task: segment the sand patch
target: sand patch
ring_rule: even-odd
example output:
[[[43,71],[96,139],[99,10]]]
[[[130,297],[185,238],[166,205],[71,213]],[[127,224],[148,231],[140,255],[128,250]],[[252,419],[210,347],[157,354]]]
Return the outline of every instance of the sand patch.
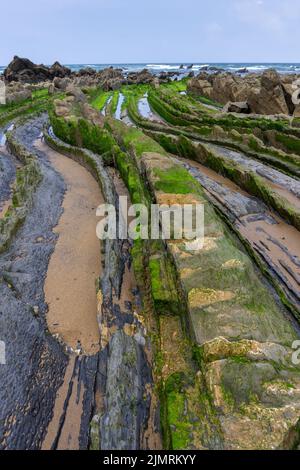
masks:
[[[63,213],[54,231],[59,235],[54,252],[51,257],[44,288],[46,301],[49,307],[47,318],[48,328],[52,334],[57,334],[67,345],[76,350],[80,341],[83,354],[94,355],[99,349],[99,330],[97,319],[96,280],[99,276],[101,267],[100,250],[100,242],[96,236],[96,207],[104,201],[97,183],[87,170],[69,158],[49,149],[46,145],[38,142],[36,146],[46,153],[55,169],[63,176],[67,187],[63,203]]]

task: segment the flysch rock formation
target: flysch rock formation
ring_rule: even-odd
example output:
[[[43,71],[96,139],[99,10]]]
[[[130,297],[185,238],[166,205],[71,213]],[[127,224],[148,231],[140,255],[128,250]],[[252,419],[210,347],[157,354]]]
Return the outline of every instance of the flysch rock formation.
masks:
[[[90,449],[115,450],[294,449],[300,446],[300,370],[295,357],[294,342],[299,340],[300,296],[299,207],[300,135],[291,101],[294,76],[282,76],[271,70],[259,75],[242,70],[236,75],[211,70],[179,81],[166,72],[153,75],[146,69],[134,74],[111,68],[98,72],[90,68],[74,73],[56,63],[49,68],[16,57],[5,73],[8,100],[0,112],[0,289],[2,293],[0,340],[7,342],[8,361],[0,370],[0,449]],[[75,264],[87,251],[71,258],[76,270],[65,293],[60,289],[59,299],[51,288],[55,283],[54,263],[67,235],[64,220],[71,215],[70,196],[80,197],[81,187],[92,176],[97,181],[89,184],[89,192],[98,183],[103,199],[116,208],[116,218],[120,221],[118,195],[127,196],[131,203],[179,205],[204,205],[204,244],[197,240],[173,240],[107,239],[99,244],[100,260],[89,281],[83,272],[95,299],[83,330],[93,325],[93,333],[81,339],[78,326],[68,295],[80,282],[80,267]],[[66,313],[60,322],[55,318],[61,301]],[[96,210],[95,200],[76,209]],[[76,179],[69,171],[76,165]],[[87,354],[88,337],[93,344]],[[91,266],[86,258],[81,264]]]

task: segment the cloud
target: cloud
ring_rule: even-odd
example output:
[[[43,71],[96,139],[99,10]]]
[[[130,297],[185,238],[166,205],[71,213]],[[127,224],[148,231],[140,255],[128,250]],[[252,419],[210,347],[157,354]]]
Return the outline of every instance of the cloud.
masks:
[[[262,0],[240,0],[235,2],[234,6],[238,19],[246,23],[263,28],[264,30],[268,30],[271,32],[279,32],[283,31],[284,27],[284,18],[282,17],[282,13],[276,4],[276,0],[271,2]]]
[[[243,23],[251,25],[254,28],[259,28],[266,32],[273,34],[277,33],[284,34],[289,34],[294,26],[294,29],[298,27],[297,23],[300,18],[300,3],[293,0],[236,0],[234,3],[234,10],[237,17]]]

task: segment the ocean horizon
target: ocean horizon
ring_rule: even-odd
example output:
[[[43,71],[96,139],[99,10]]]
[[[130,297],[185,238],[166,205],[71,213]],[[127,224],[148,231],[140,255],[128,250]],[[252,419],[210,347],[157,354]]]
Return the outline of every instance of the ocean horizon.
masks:
[[[152,73],[171,72],[176,72],[181,71],[185,73],[192,70],[196,73],[207,67],[213,67],[222,69],[228,72],[236,72],[245,68],[250,72],[262,73],[266,69],[272,68],[276,69],[279,73],[300,73],[300,63],[247,63],[241,62],[233,63],[235,62],[221,63],[214,62],[200,63],[186,63],[182,62],[172,63],[156,63],[109,63],[101,64],[93,63],[63,64],[75,72],[83,68],[90,67],[98,71],[100,71],[111,66],[121,68],[126,72],[137,72],[145,68],[149,69]],[[3,72],[7,66],[0,66],[0,74],[3,74]]]

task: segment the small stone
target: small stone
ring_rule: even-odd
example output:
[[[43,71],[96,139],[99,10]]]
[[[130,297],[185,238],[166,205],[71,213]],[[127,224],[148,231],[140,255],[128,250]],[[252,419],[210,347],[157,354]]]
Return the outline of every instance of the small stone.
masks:
[[[36,317],[39,313],[39,307],[38,306],[34,306],[33,309],[34,315],[36,315]]]

